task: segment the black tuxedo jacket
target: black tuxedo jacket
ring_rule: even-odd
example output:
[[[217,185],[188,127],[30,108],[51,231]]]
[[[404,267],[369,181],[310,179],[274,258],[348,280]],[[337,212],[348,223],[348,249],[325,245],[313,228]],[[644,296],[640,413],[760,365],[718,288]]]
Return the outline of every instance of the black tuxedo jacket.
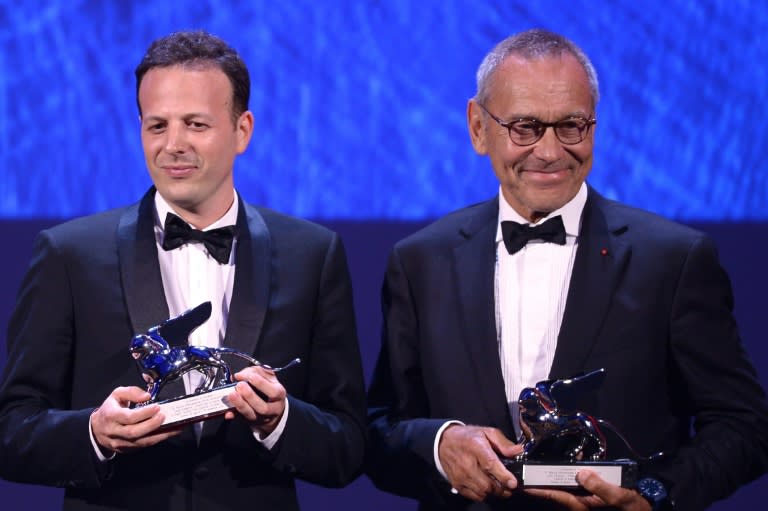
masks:
[[[754,370],[741,345],[732,314],[732,297],[729,280],[718,262],[714,245],[705,235],[656,216],[604,199],[591,189],[585,207],[568,297],[550,378],[565,378],[600,368],[608,370],[601,388],[581,402],[581,409],[614,424],[640,453],[667,452],[666,462],[654,467],[654,475],[670,484],[680,509],[699,509],[732,492],[739,485],[758,476],[768,468],[768,407]],[[501,374],[494,313],[494,275],[498,198],[453,213],[397,244],[390,257],[383,289],[384,323],[382,349],[369,394],[370,445],[367,472],[380,488],[421,500],[422,508],[466,509],[470,502],[452,495],[434,467],[433,448],[437,429],[448,419],[500,428],[510,439],[514,436]],[[543,509],[543,502],[524,503],[505,509]],[[471,509],[485,509],[494,505],[481,504]],[[692,418],[695,435],[690,436]]]
[[[282,510],[298,508],[293,481],[297,477],[320,485],[341,486],[355,478],[362,464],[365,434],[364,385],[353,311],[352,294],[344,250],[337,234],[317,225],[240,202],[235,279],[224,345],[243,351],[266,363],[278,365],[300,356],[302,363],[279,376],[289,395],[290,413],[282,437],[271,451],[259,444],[244,421],[215,419],[206,423],[198,446],[190,425],[183,434],[152,447],[117,456],[107,464],[97,461],[89,436],[89,415],[116,386],[144,385],[127,349],[131,337],[168,318],[153,229],[153,189],[137,205],[68,222],[43,232],[37,237],[34,258],[23,282],[8,330],[9,355],[0,394],[0,475],[8,480],[66,487],[64,509],[203,510],[253,508]]]

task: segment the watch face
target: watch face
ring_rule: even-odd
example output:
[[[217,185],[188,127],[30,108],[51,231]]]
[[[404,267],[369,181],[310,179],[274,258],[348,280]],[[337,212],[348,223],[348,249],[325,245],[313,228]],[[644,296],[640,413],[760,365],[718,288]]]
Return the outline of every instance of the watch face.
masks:
[[[637,482],[637,490],[641,496],[648,500],[653,511],[658,511],[671,508],[671,502],[669,501],[667,492],[665,486],[658,480],[651,478],[644,478]]]
[[[650,478],[646,478],[638,481],[638,491],[645,497],[653,499],[663,498],[666,497],[666,491],[664,485],[658,480]]]

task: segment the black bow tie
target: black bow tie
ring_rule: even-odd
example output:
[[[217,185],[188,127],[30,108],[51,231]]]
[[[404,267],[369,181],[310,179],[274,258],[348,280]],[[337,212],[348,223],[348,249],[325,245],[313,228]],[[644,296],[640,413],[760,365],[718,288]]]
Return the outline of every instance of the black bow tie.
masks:
[[[162,248],[167,251],[172,250],[190,242],[199,242],[203,243],[209,254],[222,265],[228,263],[234,237],[237,231],[236,226],[232,225],[206,231],[194,229],[178,216],[172,213],[168,213],[165,221]]]
[[[537,239],[562,245],[564,245],[566,240],[566,235],[564,225],[561,216],[556,216],[537,226],[532,226],[511,221],[505,221],[501,222],[503,240],[509,254],[514,254],[525,246],[530,240]]]

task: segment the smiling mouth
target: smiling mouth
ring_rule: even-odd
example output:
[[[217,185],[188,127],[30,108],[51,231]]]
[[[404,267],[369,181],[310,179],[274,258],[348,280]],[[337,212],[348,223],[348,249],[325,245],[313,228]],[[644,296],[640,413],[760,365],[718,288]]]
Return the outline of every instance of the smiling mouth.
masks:
[[[529,168],[522,168],[520,172],[528,172],[540,174],[552,174],[565,172],[570,169],[567,167],[560,168],[547,168],[543,169]]]
[[[164,172],[173,177],[180,176],[184,176],[189,174],[196,169],[195,165],[190,164],[181,166],[177,165],[169,166],[162,166],[160,167]]]
[[[543,185],[556,185],[564,181],[568,178],[570,169],[568,168],[562,168],[560,169],[541,170],[533,169],[524,169],[520,171],[520,175],[529,181]]]
[[[538,176],[553,176],[566,174],[570,169],[568,168],[560,168],[558,169],[521,169],[520,174],[526,173]]]

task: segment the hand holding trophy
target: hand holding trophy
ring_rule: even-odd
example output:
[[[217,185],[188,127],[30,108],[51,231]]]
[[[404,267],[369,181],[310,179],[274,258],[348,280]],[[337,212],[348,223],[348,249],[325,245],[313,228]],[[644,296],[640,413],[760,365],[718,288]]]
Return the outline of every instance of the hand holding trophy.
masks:
[[[605,421],[578,410],[564,409],[558,401],[567,396],[593,390],[602,383],[606,369],[599,369],[588,374],[566,379],[542,381],[520,392],[518,403],[523,452],[515,458],[503,460],[504,464],[516,477],[521,487],[536,488],[555,488],[580,492],[580,487],[576,481],[576,473],[586,468],[596,473],[606,482],[626,488],[635,488],[638,477],[638,462],[649,462],[661,457],[663,452],[647,457],[637,454],[618,430]],[[607,442],[603,432],[604,428],[613,432],[625,445],[635,459],[607,459]]]
[[[187,345],[188,335],[209,318],[212,310],[211,302],[205,302],[150,329],[145,333],[136,335],[131,341],[129,349],[147,386],[150,399],[134,406],[141,406],[158,402],[165,417],[161,429],[204,420],[222,414],[233,408],[226,398],[235,385],[228,359],[237,357],[251,365],[262,367],[276,373],[300,363],[300,359],[294,359],[282,367],[273,367],[266,365],[246,354],[230,348]],[[157,401],[160,393],[166,385],[180,378],[191,371],[198,371],[202,376],[200,382],[191,394],[172,397],[168,399]]]

